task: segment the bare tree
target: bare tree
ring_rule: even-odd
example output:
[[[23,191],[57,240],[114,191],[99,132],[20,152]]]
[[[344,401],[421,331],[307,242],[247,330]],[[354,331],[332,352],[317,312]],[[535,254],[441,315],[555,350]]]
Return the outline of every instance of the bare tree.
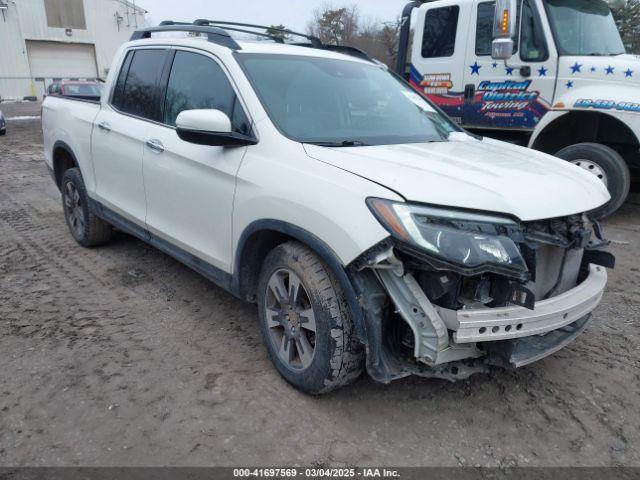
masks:
[[[381,22],[377,20],[362,19],[356,6],[336,8],[329,5],[314,11],[314,18],[308,23],[307,30],[309,34],[316,36],[324,43],[340,45],[347,45],[359,48],[367,53],[372,57],[385,63],[391,67],[395,64],[398,52],[398,38],[401,25],[401,18],[388,22]]]
[[[307,29],[308,33],[317,37],[324,43],[339,45],[343,45],[351,43],[358,33],[359,27],[359,15],[357,7],[354,5],[349,7],[335,8],[328,6],[315,10],[313,19],[308,25]]]
[[[395,21],[383,23],[378,35],[379,40],[385,51],[385,59],[380,59],[392,67],[395,63],[398,55],[399,39],[399,35],[402,23],[401,17],[397,17]]]
[[[379,23],[368,20],[365,24],[364,22],[359,26],[357,35],[351,39],[350,45],[358,48],[368,53],[370,56],[381,59],[384,50],[378,41],[379,31]]]

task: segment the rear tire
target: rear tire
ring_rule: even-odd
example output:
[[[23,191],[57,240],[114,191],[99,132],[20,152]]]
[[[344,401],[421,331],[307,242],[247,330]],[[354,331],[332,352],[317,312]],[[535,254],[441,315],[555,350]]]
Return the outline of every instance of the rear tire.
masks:
[[[629,194],[630,184],[630,172],[627,164],[620,154],[608,146],[594,143],[582,143],[567,147],[559,151],[556,156],[583,168],[593,174],[605,184],[611,196],[611,201],[589,213],[595,218],[599,219],[609,216],[623,204]]]
[[[261,327],[264,341],[273,364],[284,379],[296,388],[309,394],[323,394],[354,381],[362,374],[364,362],[364,350],[355,337],[351,312],[347,304],[343,290],[330,269],[308,248],[297,242],[290,242],[278,246],[267,255],[260,274],[257,297]]]
[[[71,234],[78,244],[84,247],[94,247],[107,243],[113,238],[114,234],[112,226],[95,215],[91,210],[89,206],[89,200],[81,174],[78,168],[71,168],[64,172],[61,183],[62,201],[65,218]]]

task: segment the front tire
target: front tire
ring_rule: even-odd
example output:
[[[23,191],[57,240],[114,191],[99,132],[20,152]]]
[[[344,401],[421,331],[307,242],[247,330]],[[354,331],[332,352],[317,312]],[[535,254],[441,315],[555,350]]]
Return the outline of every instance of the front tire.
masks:
[[[81,174],[78,168],[71,168],[64,172],[61,183],[62,201],[65,218],[71,234],[78,244],[84,247],[94,247],[107,243],[113,238],[114,232],[112,226],[95,215],[91,210],[89,206],[89,201]]]
[[[625,161],[618,152],[607,146],[593,143],[582,143],[567,147],[559,151],[556,156],[572,163],[590,172],[605,184],[611,196],[611,201],[589,213],[595,218],[599,219],[609,216],[617,210],[624,202],[629,194],[630,184],[630,171]]]
[[[267,255],[260,274],[257,297],[262,334],[271,360],[282,377],[299,390],[312,394],[322,394],[355,381],[363,371],[364,350],[355,337],[351,312],[346,302],[344,292],[328,267],[308,248],[297,242],[290,242],[278,246]]]

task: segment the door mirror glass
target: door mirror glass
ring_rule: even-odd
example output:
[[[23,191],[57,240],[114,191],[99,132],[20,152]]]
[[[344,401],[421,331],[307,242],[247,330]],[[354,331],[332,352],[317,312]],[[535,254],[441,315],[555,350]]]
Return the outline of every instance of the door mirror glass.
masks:
[[[176,118],[176,130],[179,138],[190,143],[212,146],[238,146],[254,144],[258,142],[252,137],[233,132],[230,118],[224,112],[214,109],[183,110]]]
[[[517,27],[517,0],[497,0],[494,18],[492,52],[492,58],[500,60],[506,60],[512,57]]]

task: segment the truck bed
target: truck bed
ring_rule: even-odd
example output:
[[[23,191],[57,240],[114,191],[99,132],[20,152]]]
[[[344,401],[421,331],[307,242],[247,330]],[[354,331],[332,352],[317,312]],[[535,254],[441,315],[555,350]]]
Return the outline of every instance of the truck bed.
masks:
[[[45,161],[50,170],[54,171],[54,153],[58,147],[66,147],[76,155],[75,160],[82,169],[87,188],[91,190],[94,183],[93,170],[90,165],[91,159],[91,141],[94,125],[94,121],[101,108],[100,102],[95,100],[76,98],[49,96],[44,100],[42,107],[42,124],[44,141]]]

